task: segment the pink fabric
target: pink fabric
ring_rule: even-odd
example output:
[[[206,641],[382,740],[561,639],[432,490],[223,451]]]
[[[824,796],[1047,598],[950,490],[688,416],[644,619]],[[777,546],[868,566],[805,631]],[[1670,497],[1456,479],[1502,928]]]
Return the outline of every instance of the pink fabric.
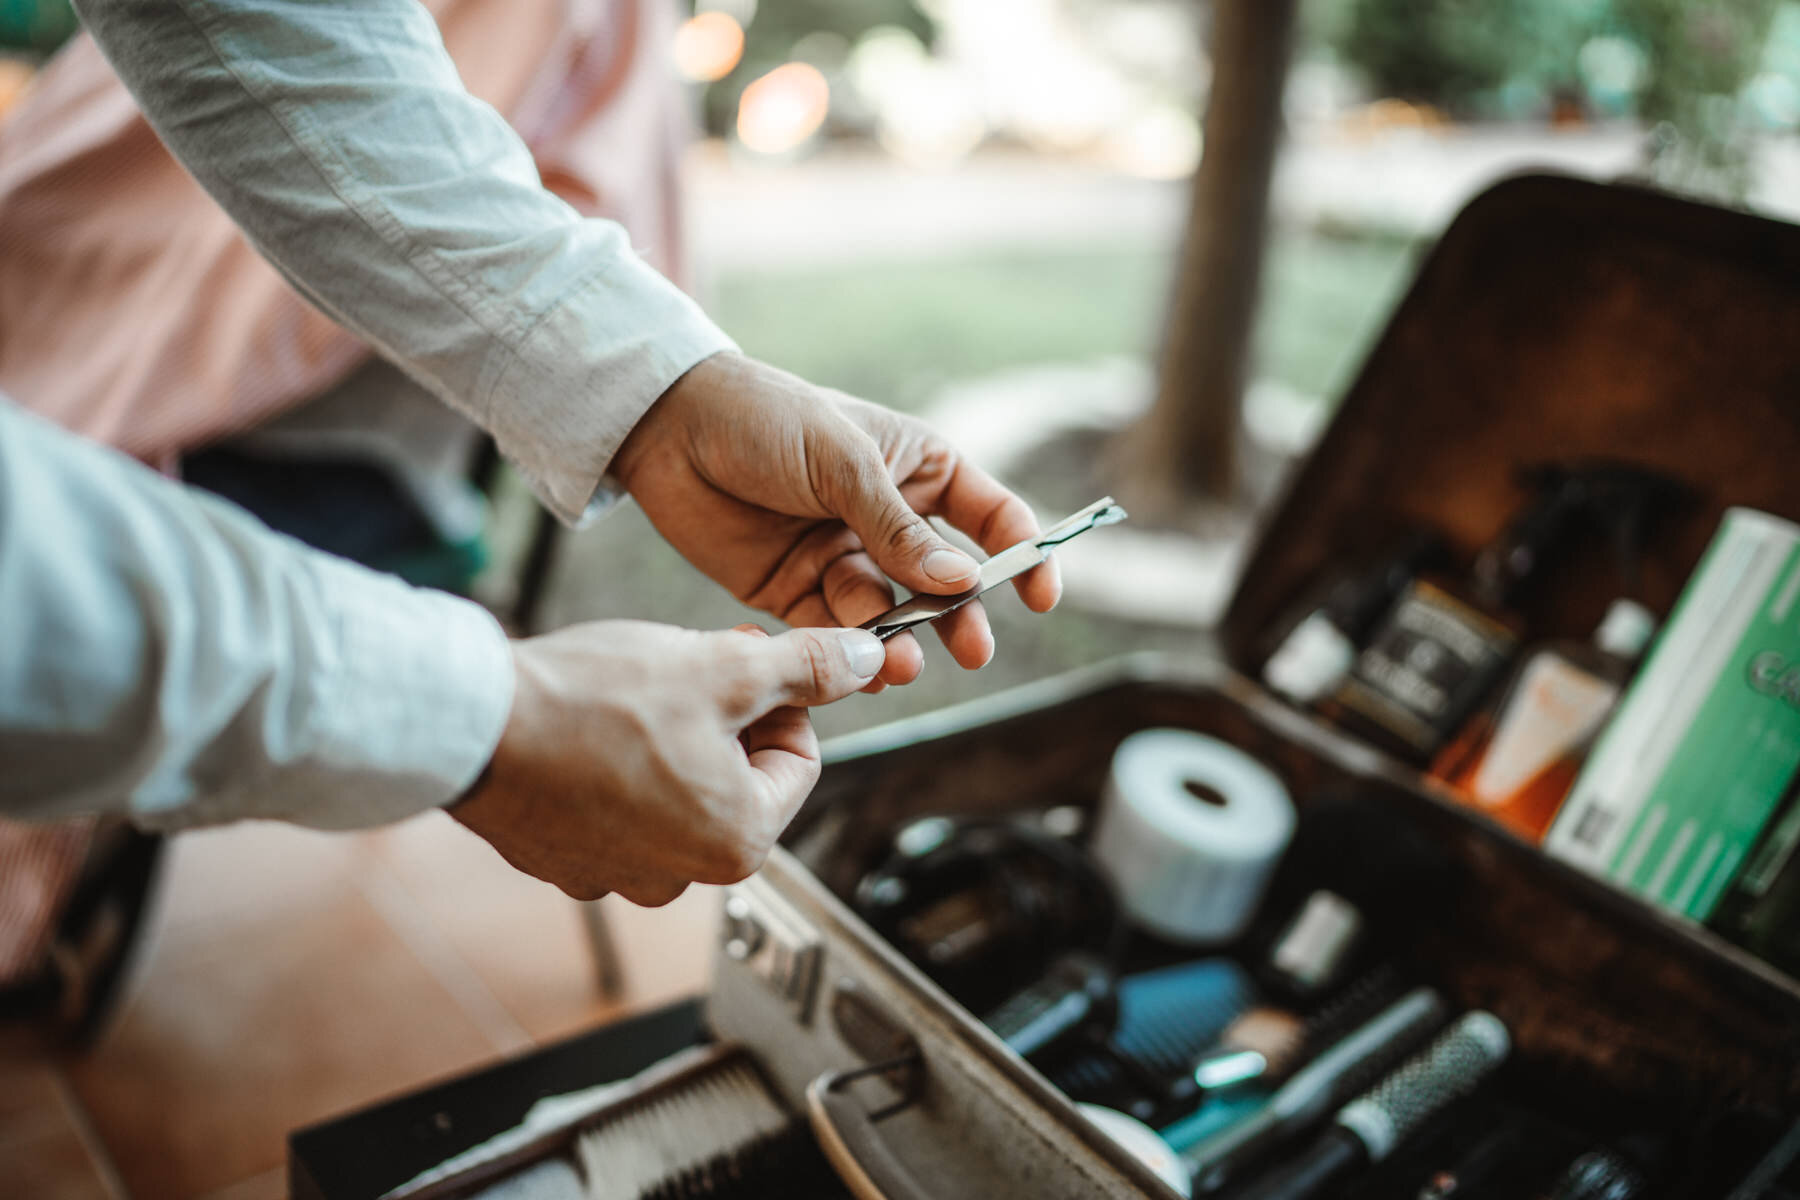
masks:
[[[91,40],[82,35],[60,52],[0,128],[0,390],[70,428],[163,466],[182,452],[259,423],[332,385],[364,361],[371,351],[310,306],[242,240],[229,220],[167,154]],[[683,269],[676,176],[685,116],[666,58],[675,15],[668,0],[435,0],[429,3],[467,88],[505,114],[531,147],[546,185],[584,212],[621,220],[651,264],[678,280]]]
[[[327,389],[369,358],[369,349],[312,308],[239,236],[230,221],[168,155],[90,39],[83,35],[58,54],[0,127],[0,391],[79,432],[166,467],[187,450],[259,423]],[[677,86],[665,65],[675,14],[669,0],[435,0],[429,3],[468,90],[505,114],[531,147],[546,185],[583,212],[619,219],[650,263],[679,281],[683,271],[676,171],[687,128]],[[0,822],[0,987],[34,972],[91,840],[93,822],[82,820],[42,828]]]

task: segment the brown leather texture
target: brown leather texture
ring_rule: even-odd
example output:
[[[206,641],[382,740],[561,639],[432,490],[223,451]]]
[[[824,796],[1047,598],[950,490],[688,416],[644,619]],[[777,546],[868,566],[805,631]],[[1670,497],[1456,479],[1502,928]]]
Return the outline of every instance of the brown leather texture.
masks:
[[[844,896],[896,826],[928,813],[989,813],[1097,803],[1113,751],[1128,733],[1154,726],[1192,729],[1229,741],[1268,763],[1290,788],[1302,820],[1319,800],[1353,792],[1381,819],[1426,839],[1450,866],[1456,885],[1411,949],[1411,969],[1441,984],[1456,1007],[1487,1007],[1509,1025],[1520,1057],[1536,1072],[1702,1115],[1729,1102],[1762,1101],[1792,1108],[1800,1099],[1800,986],[1696,926],[1670,918],[1536,851],[1323,724],[1300,716],[1216,663],[1171,664],[1126,659],[1084,680],[1055,681],[999,699],[994,712],[964,709],[962,727],[916,739],[925,727],[889,726],[891,743],[830,764],[790,845],[831,889]]]
[[[1606,458],[1652,466],[1689,484],[1697,502],[1658,526],[1643,563],[1641,599],[1665,616],[1727,506],[1742,505],[1800,519],[1800,227],[1638,189],[1549,176],[1521,176],[1502,182],[1470,202],[1431,251],[1323,437],[1293,479],[1245,568],[1220,632],[1229,659],[1243,669],[1258,663],[1271,647],[1279,615],[1290,610],[1335,562],[1378,551],[1386,537],[1412,524],[1442,529],[1466,563],[1526,499],[1516,469],[1548,461]],[[1589,534],[1525,602],[1522,614],[1536,637],[1588,637],[1619,589],[1616,555],[1602,537]]]

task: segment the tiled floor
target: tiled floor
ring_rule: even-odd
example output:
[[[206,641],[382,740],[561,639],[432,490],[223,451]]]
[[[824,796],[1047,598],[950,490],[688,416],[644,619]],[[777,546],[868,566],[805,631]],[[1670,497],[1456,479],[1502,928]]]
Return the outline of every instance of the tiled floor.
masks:
[[[285,1137],[291,1129],[703,988],[716,896],[698,888],[663,910],[639,910],[612,899],[603,902],[625,968],[624,995],[615,1005],[601,1000],[580,907],[553,888],[518,874],[452,820],[435,813],[379,831],[335,836],[268,824],[247,824],[181,836],[166,863],[162,896],[129,997],[100,1045],[79,1059],[54,1056],[14,1035],[0,1042],[0,1200],[107,1200],[203,1197],[207,1200],[267,1200],[285,1195]]]

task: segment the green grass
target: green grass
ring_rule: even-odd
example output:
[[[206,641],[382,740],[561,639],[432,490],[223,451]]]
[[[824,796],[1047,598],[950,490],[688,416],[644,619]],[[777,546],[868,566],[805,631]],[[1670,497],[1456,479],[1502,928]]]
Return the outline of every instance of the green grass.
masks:
[[[1112,355],[1154,356],[1160,343],[1174,262],[1173,247],[1138,244],[861,263],[792,273],[731,275],[721,280],[712,308],[716,318],[748,352],[827,385],[902,407],[916,407],[946,382],[1029,364],[1082,361]],[[1351,238],[1292,232],[1277,238],[1271,254],[1257,347],[1260,370],[1308,394],[1333,397],[1341,390],[1410,274],[1409,244],[1392,238]]]
[[[1140,245],[858,264],[827,270],[727,278],[715,299],[713,314],[747,351],[822,383],[902,406],[917,406],[945,383],[1027,364],[1082,361],[1117,354],[1152,355],[1160,339],[1173,254],[1165,248]],[[1401,241],[1285,236],[1273,251],[1258,350],[1265,370],[1307,394],[1337,396],[1408,278],[1409,248]],[[995,663],[978,674],[963,672],[928,638],[926,675],[915,685],[821,709],[814,715],[823,734],[834,734],[967,699],[1131,650],[1196,648],[1206,641],[1198,632],[1156,628],[1069,608],[1048,619],[1029,614],[1008,594],[990,604],[999,650]],[[582,619],[631,616],[700,628],[720,628],[752,616],[681,560],[629,506],[564,544],[546,618],[550,627]]]
[[[1295,232],[1277,236],[1269,259],[1257,339],[1258,370],[1305,393],[1335,401],[1349,385],[1369,347],[1412,278],[1415,261],[1414,243],[1391,236],[1351,237]]]
[[[843,267],[782,274],[733,275],[722,280],[713,307],[714,318],[750,352],[817,382],[902,407],[915,407],[944,383],[1024,364],[1075,361],[1120,353],[1149,354],[1158,342],[1172,255],[1158,247],[1131,247],[995,254],[926,260],[866,261]]]

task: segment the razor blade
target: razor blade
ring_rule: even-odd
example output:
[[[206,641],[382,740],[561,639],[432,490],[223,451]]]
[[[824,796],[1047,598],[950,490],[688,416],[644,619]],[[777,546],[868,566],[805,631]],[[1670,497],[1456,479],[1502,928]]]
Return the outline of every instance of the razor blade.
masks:
[[[979,583],[964,591],[950,595],[918,594],[860,626],[884,641],[937,619],[1046,561],[1053,549],[1092,529],[1126,520],[1127,513],[1109,496],[1095,502],[1038,535],[1020,542],[989,557],[980,567]]]

